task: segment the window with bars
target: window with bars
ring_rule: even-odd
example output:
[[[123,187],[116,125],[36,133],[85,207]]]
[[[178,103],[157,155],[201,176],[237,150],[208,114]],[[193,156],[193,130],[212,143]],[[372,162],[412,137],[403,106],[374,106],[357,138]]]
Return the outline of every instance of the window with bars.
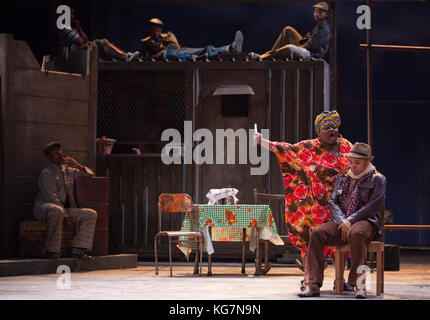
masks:
[[[114,150],[131,150],[131,148],[121,148],[121,146],[135,146],[140,147],[142,152],[147,151],[158,151],[161,147],[160,136],[165,129],[172,128],[177,129],[182,135],[185,116],[186,95],[185,90],[185,71],[150,71],[144,70],[140,71],[116,70],[99,70],[98,79],[97,137],[105,136],[116,140]],[[156,144],[160,145],[154,148]]]

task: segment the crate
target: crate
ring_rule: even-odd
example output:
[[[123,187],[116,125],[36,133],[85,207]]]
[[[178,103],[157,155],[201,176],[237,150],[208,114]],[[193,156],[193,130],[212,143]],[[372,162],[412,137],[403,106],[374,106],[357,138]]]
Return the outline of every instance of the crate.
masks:
[[[97,212],[97,221],[95,229],[93,244],[91,253],[96,256],[108,255],[108,238],[109,228],[108,224],[109,216],[108,218],[109,194],[109,180],[105,177],[93,177],[89,178],[81,177],[75,180],[75,192],[77,205],[81,208],[91,208]]]
[[[47,224],[43,222],[37,221],[30,221],[23,221],[20,223],[19,242],[19,253],[20,257],[45,257],[46,252],[45,247]],[[60,256],[66,256],[72,240],[74,236],[75,232],[73,229],[68,229],[65,223],[63,226]]]

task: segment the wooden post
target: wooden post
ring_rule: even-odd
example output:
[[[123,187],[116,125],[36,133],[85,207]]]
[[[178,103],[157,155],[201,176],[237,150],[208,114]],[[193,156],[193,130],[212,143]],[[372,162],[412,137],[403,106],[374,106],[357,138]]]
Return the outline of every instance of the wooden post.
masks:
[[[200,276],[202,276],[202,266],[203,250],[203,235],[201,235],[200,238]]]
[[[381,286],[382,282],[382,275],[384,271],[384,264],[382,260],[382,254],[381,250],[378,250],[376,254],[377,256],[377,261],[376,263],[379,268],[377,268],[376,290],[376,294],[377,296],[381,295],[382,290]]]
[[[338,109],[337,92],[337,41],[336,18],[336,2],[329,2],[329,20],[331,32],[330,45],[329,49],[330,63],[330,104],[332,109]]]
[[[155,261],[155,273],[156,275],[160,274],[158,272],[158,246],[157,248],[158,240],[157,242],[158,233],[155,237],[154,244]]]
[[[245,259],[245,255],[246,237],[246,228],[243,228],[242,247],[242,268],[241,273],[244,274],[245,274],[246,270],[245,269],[245,263],[246,263]]]
[[[211,276],[212,275],[211,262],[211,256],[213,256],[208,254],[208,276]]]
[[[196,243],[195,256],[194,269],[194,273],[192,274],[198,274],[199,264],[200,247],[201,237],[199,236],[197,236],[195,241]]]
[[[97,124],[97,111],[98,89],[98,48],[94,43],[88,50],[89,59],[87,59],[87,71],[89,68],[89,108],[88,112],[89,116],[88,129],[88,137],[89,153],[88,157],[89,166],[95,169],[96,167],[96,146]]]
[[[256,227],[256,243],[257,241],[256,248],[256,259],[255,263],[256,269],[255,275],[260,275],[260,270],[261,266],[260,261],[260,256],[259,231],[259,227]]]
[[[381,268],[380,267],[381,277],[381,292],[383,295],[384,291],[384,280],[385,262],[385,258],[384,245],[381,252],[381,264],[380,262]]]
[[[169,235],[168,239],[169,245],[169,259],[170,273],[170,277],[172,277],[172,258],[171,243],[171,239]]]
[[[0,256],[5,257],[11,256],[13,249],[10,244],[13,238],[13,217],[9,216],[12,209],[12,196],[9,186],[11,161],[7,151],[9,150],[8,141],[11,141],[10,137],[13,133],[13,125],[9,117],[13,114],[14,96],[13,57],[13,36],[9,34],[0,34],[0,63],[1,93],[1,118],[3,130],[0,137],[0,148],[2,152],[0,160],[1,169],[0,190],[1,194],[0,201],[0,239],[1,244],[0,251]]]
[[[366,56],[366,61],[367,69],[366,67],[367,83],[367,123],[368,145],[372,146],[373,139],[372,135],[374,134],[372,129],[373,125],[372,108],[372,70],[371,41],[372,43],[371,36],[371,29],[367,29],[366,32],[367,45]],[[367,0],[367,5],[370,9],[371,4],[371,0]]]
[[[211,257],[213,256],[208,254],[208,276],[211,276],[212,274],[212,262]],[[209,226],[209,234],[211,237],[211,232],[212,228],[213,227]]]
[[[264,240],[265,248],[265,267],[264,274],[269,270],[268,253],[268,240]]]
[[[340,249],[340,247],[336,247],[335,256],[335,290],[336,294],[341,294],[343,291],[343,287],[344,263],[343,258],[344,254]]]

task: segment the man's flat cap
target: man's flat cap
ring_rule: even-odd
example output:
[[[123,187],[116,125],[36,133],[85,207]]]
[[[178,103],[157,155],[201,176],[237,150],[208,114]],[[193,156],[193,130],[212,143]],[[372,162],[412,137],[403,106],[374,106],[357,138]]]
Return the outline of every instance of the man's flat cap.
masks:
[[[160,19],[156,18],[153,18],[149,20],[148,23],[154,25],[160,26],[163,27],[164,25],[164,24]]]
[[[43,147],[43,152],[45,156],[49,156],[48,155],[52,149],[56,148],[60,148],[61,146],[59,142],[55,141],[51,142],[47,144]]]
[[[313,7],[318,8],[325,11],[329,11],[329,8],[327,3],[325,2],[320,2],[316,3]]]

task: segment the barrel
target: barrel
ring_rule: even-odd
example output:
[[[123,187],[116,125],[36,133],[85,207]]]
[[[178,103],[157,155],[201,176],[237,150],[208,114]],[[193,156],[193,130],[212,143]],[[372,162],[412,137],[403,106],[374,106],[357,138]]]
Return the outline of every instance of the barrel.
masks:
[[[108,229],[109,231],[108,222],[108,207],[109,203],[108,199],[109,191],[109,179],[106,177],[81,177],[75,180],[75,193],[77,205],[80,208],[91,208],[97,212],[97,220],[94,237],[93,246],[91,252],[94,256],[108,255]]]

